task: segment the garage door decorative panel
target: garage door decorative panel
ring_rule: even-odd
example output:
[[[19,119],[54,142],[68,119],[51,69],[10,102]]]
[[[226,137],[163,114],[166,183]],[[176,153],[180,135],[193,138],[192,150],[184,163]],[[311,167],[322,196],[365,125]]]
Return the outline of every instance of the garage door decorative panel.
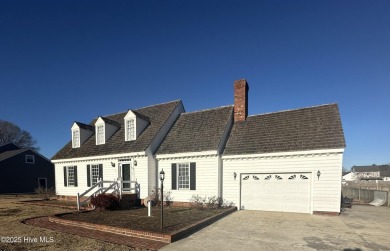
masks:
[[[272,173],[267,174],[241,174],[241,209],[254,210],[277,211],[310,213],[311,197],[311,190],[310,173]]]

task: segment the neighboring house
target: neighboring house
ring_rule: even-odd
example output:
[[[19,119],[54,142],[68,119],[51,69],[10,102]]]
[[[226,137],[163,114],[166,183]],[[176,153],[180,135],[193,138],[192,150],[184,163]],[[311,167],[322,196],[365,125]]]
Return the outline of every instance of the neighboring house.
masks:
[[[347,172],[349,173],[345,173],[342,177],[342,180],[343,182],[348,181],[354,181],[358,180],[358,178],[356,174],[352,172]]]
[[[181,101],[177,101],[109,116],[97,118],[88,125],[75,123],[72,128],[73,143],[69,143],[52,158],[55,164],[57,194],[74,196],[86,190],[100,179],[111,180],[123,179],[122,192],[137,192],[140,198],[144,199],[161,185],[157,174],[163,169],[165,173],[164,191],[170,191],[174,204],[181,204],[190,202],[193,195],[204,197],[220,197],[235,204],[239,209],[313,213],[325,213],[336,214],[340,213],[342,158],[345,146],[344,137],[337,105],[333,104],[265,114],[248,116],[248,86],[246,80],[237,80],[234,85],[234,105],[199,111],[185,113]],[[139,189],[127,189],[126,185],[130,181],[136,183]],[[129,122],[128,118],[137,117],[137,123]],[[140,130],[132,128],[134,124],[140,125]]]
[[[351,169],[352,172],[355,173],[358,178],[358,179],[362,180],[369,179],[369,180],[376,179],[383,179],[389,177],[390,177],[390,165],[372,165],[370,166],[353,166]]]
[[[27,148],[22,148],[12,143],[8,143],[0,146],[0,193],[32,193],[38,188],[54,188],[54,175],[53,164],[46,158],[34,150]]]
[[[68,196],[75,196],[84,192],[97,184],[101,180],[114,182],[119,179],[123,181],[122,189],[124,193],[137,193],[140,198],[146,198],[157,185],[157,168],[154,154],[158,147],[177,118],[184,110],[181,100],[167,103],[151,106],[107,116],[101,116],[95,119],[89,124],[75,122],[71,128],[72,140],[53,156],[52,161],[55,165],[56,189],[57,195]],[[86,194],[91,195],[94,191]]]

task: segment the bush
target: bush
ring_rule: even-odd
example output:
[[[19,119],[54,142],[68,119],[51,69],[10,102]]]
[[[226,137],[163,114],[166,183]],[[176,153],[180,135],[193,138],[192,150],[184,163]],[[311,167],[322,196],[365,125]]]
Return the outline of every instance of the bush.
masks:
[[[50,198],[56,194],[54,188],[44,188],[40,187],[40,188],[35,189],[35,192],[40,195],[40,197],[44,200],[50,200]]]
[[[202,197],[198,195],[193,195],[190,200],[191,204],[192,207],[203,210],[206,209],[208,210],[213,209],[224,208],[233,207],[234,203],[228,201],[216,196],[208,197]]]
[[[151,193],[149,197],[151,197],[154,202],[153,206],[154,205],[157,206],[161,205],[160,201],[161,197],[160,192],[161,189],[156,189],[155,186]],[[172,195],[172,191],[168,190],[169,191],[164,191],[163,197],[165,205],[170,206],[172,205],[173,199]],[[145,206],[147,206],[146,204]]]
[[[114,210],[118,208],[119,206],[119,204],[118,197],[114,195],[110,194],[98,194],[100,195],[94,196],[91,199],[91,204],[98,210]]]

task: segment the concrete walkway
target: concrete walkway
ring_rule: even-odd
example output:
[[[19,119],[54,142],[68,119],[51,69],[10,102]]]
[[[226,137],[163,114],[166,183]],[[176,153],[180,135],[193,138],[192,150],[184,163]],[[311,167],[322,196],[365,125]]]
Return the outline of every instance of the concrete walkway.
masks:
[[[159,250],[210,250],[349,250],[353,251],[366,250],[390,250],[390,209],[386,207],[360,206],[349,208],[339,216],[326,216],[290,213],[267,212],[261,211],[239,211],[228,216],[190,236],[186,238],[168,245]]]

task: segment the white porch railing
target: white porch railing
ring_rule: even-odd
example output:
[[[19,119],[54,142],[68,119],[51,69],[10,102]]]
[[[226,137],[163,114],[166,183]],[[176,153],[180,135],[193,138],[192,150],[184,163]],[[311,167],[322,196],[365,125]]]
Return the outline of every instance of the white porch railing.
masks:
[[[100,194],[109,192],[111,189],[111,194],[113,194],[117,195],[120,200],[122,197],[121,180],[119,177],[118,179],[113,181],[114,182],[108,181],[100,180],[94,185],[83,193],[81,194],[77,193],[77,209],[80,210],[80,206],[86,203],[91,200],[92,197],[97,195]],[[87,194],[91,192],[91,191],[95,191],[93,193],[86,198],[82,200],[81,199]],[[107,187],[104,187],[104,184],[111,184]]]

